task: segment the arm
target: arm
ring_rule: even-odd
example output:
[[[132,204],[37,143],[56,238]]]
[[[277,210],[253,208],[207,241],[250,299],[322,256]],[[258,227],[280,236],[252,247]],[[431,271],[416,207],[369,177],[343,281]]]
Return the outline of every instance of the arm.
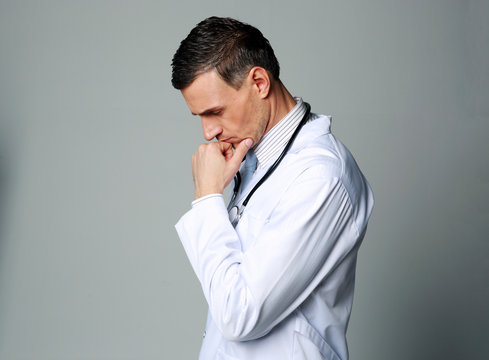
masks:
[[[225,337],[234,340],[250,340],[263,336],[301,304],[320,282],[327,278],[354,246],[358,237],[358,232],[354,224],[352,207],[347,192],[338,178],[328,178],[328,170],[323,166],[315,166],[299,175],[283,195],[267,221],[263,226],[254,245],[243,253],[238,235],[230,223],[222,198],[209,198],[196,205],[177,225],[177,230],[194,269],[200,281],[214,320]]]

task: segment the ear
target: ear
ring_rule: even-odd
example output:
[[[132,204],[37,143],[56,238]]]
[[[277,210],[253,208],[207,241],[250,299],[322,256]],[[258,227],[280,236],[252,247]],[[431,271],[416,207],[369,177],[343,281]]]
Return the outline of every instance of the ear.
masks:
[[[266,98],[270,91],[270,77],[268,73],[264,68],[256,66],[251,69],[248,75],[248,78],[251,82],[254,88],[258,93],[261,98]]]

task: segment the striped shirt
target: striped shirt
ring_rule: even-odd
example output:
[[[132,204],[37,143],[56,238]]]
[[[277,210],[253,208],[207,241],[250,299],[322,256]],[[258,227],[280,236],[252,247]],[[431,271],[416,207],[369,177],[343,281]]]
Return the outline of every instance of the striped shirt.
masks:
[[[257,165],[257,169],[267,167],[272,159],[284,149],[303,117],[306,111],[306,106],[301,98],[295,97],[297,104],[290,112],[265,134],[262,138],[253,148],[258,161]]]

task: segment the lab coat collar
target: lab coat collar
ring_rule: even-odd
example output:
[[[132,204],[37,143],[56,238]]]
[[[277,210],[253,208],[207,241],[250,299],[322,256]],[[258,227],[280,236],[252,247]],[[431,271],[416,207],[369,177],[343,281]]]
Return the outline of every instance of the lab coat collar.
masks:
[[[311,113],[308,122],[303,126],[294,142],[288,152],[288,154],[292,154],[297,153],[306,147],[316,138],[330,133],[331,122],[332,118],[331,116],[319,115]],[[257,169],[252,178],[244,188],[240,189],[236,199],[235,204],[241,204],[249,192],[265,174],[271,165],[279,157],[280,153],[276,153],[267,167]],[[241,165],[240,171],[242,171],[243,166],[245,166],[245,161]]]

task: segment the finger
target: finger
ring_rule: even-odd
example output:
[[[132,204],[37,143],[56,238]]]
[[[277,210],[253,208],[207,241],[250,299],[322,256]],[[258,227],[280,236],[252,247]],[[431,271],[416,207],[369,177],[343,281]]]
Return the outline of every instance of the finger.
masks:
[[[226,159],[230,159],[233,155],[232,143],[231,145],[230,143],[218,142],[219,145],[222,153]]]
[[[229,161],[231,165],[238,169],[242,161],[249,149],[252,145],[253,143],[252,139],[248,138],[239,143],[237,147],[235,149],[234,153],[232,157]]]

